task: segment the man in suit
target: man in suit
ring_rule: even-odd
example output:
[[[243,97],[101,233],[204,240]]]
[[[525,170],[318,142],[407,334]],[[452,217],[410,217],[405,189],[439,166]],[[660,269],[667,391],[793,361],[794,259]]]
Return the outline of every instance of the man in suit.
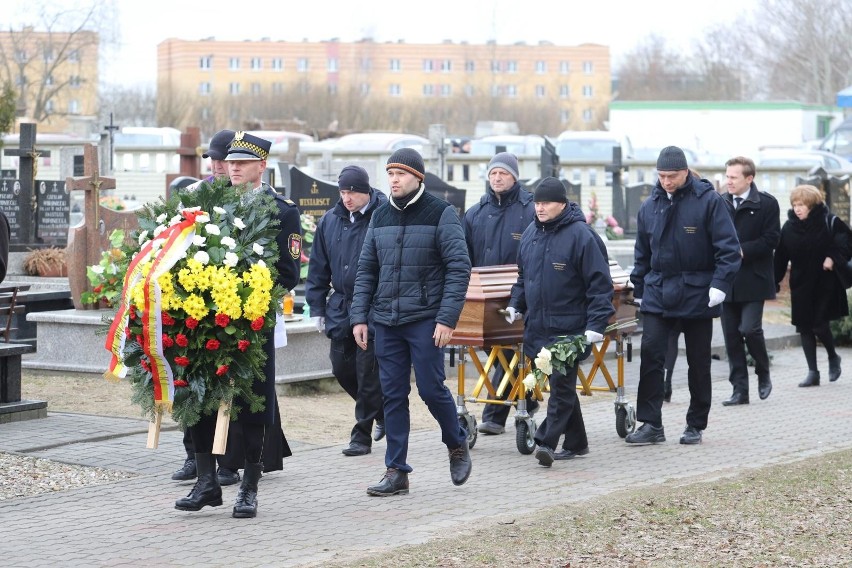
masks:
[[[764,301],[775,298],[773,255],[780,238],[780,213],[778,201],[771,195],[758,190],[754,180],[756,171],[754,162],[746,157],[738,156],[726,161],[726,183],[728,194],[724,197],[730,205],[735,227],[740,244],[741,266],[736,275],[731,292],[724,301],[721,320],[730,372],[729,379],[733,387],[733,394],[721,404],[725,406],[749,404],[749,379],[745,347],[754,360],[760,400],[767,399],[772,389],[769,367],[769,360],[762,325]]]

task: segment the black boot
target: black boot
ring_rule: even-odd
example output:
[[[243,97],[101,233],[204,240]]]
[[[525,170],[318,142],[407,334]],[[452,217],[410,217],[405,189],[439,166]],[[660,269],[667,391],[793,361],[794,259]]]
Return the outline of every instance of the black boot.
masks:
[[[215,459],[211,453],[196,453],[195,456],[198,479],[188,496],[176,501],[175,508],[179,510],[190,511],[197,511],[206,506],[222,506],[222,491],[217,479]]]
[[[239,488],[232,514],[233,518],[252,518],[256,516],[257,512],[257,496],[258,482],[261,476],[262,470],[262,463],[252,464],[246,463],[240,488]]]
[[[664,385],[664,402],[670,402],[672,394],[672,376],[673,370],[666,370],[666,373]]]
[[[820,386],[820,375],[819,371],[809,371],[806,377],[803,381],[798,384],[799,387],[803,387]]]
[[[838,355],[836,355],[828,360],[829,366],[829,381],[834,382],[840,378],[841,374],[841,357]]]
[[[194,454],[192,456],[188,456],[183,465],[183,466],[174,472],[171,477],[172,480],[183,481],[191,480],[196,478],[196,462]]]

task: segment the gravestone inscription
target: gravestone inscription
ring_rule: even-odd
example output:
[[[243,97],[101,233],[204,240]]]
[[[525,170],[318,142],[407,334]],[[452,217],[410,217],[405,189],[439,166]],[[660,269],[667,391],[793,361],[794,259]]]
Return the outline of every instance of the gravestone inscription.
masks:
[[[48,243],[54,246],[65,247],[67,240],[70,217],[70,197],[69,192],[64,181],[43,181],[37,181],[37,238],[41,242]]]
[[[0,181],[0,209],[6,216],[8,220],[11,232],[10,241],[10,245],[21,243],[21,227],[20,223],[21,213],[21,207],[19,199],[21,188],[20,181],[15,179],[4,179]]]

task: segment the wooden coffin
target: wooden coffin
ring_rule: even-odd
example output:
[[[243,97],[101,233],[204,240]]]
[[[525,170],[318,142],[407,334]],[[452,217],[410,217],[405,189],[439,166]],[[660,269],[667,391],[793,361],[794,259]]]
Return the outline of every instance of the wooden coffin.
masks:
[[[623,322],[632,320],[636,318],[637,311],[636,306],[632,305],[633,297],[633,286],[629,279],[629,273],[624,270],[615,260],[610,259],[609,261],[611,276],[613,283],[614,290],[613,299],[613,305],[616,310],[610,320],[610,324]],[[623,333],[627,333],[633,331],[636,327],[636,322],[631,325],[618,328]]]
[[[452,339],[452,344],[480,346],[507,345],[520,343],[523,338],[523,324],[522,320],[509,324],[498,311],[507,308],[510,297],[512,285],[517,281],[518,274],[517,265],[499,265],[472,268],[470,280],[465,303]]]

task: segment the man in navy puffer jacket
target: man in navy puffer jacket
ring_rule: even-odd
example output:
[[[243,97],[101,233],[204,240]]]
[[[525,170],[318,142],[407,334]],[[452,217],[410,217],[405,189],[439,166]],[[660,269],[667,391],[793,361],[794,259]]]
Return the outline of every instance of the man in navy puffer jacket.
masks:
[[[424,191],[425,168],[421,155],[414,150],[403,148],[391,155],[386,166],[391,194],[390,202],[379,207],[373,215],[359,260],[350,318],[356,343],[366,350],[368,339],[368,317],[371,311],[375,328],[375,347],[383,396],[387,445],[385,461],[386,471],[381,481],[366,490],[370,496],[408,494],[408,473],[413,470],[407,462],[410,421],[408,399],[411,388],[410,373],[413,364],[418,392],[441,427],[442,440],[449,450],[451,479],[455,485],[462,485],[470,475],[471,465],[466,432],[459,422],[453,397],[445,385],[444,357],[443,348],[449,343],[463,307],[470,276],[470,261],[459,216],[452,205]]]

